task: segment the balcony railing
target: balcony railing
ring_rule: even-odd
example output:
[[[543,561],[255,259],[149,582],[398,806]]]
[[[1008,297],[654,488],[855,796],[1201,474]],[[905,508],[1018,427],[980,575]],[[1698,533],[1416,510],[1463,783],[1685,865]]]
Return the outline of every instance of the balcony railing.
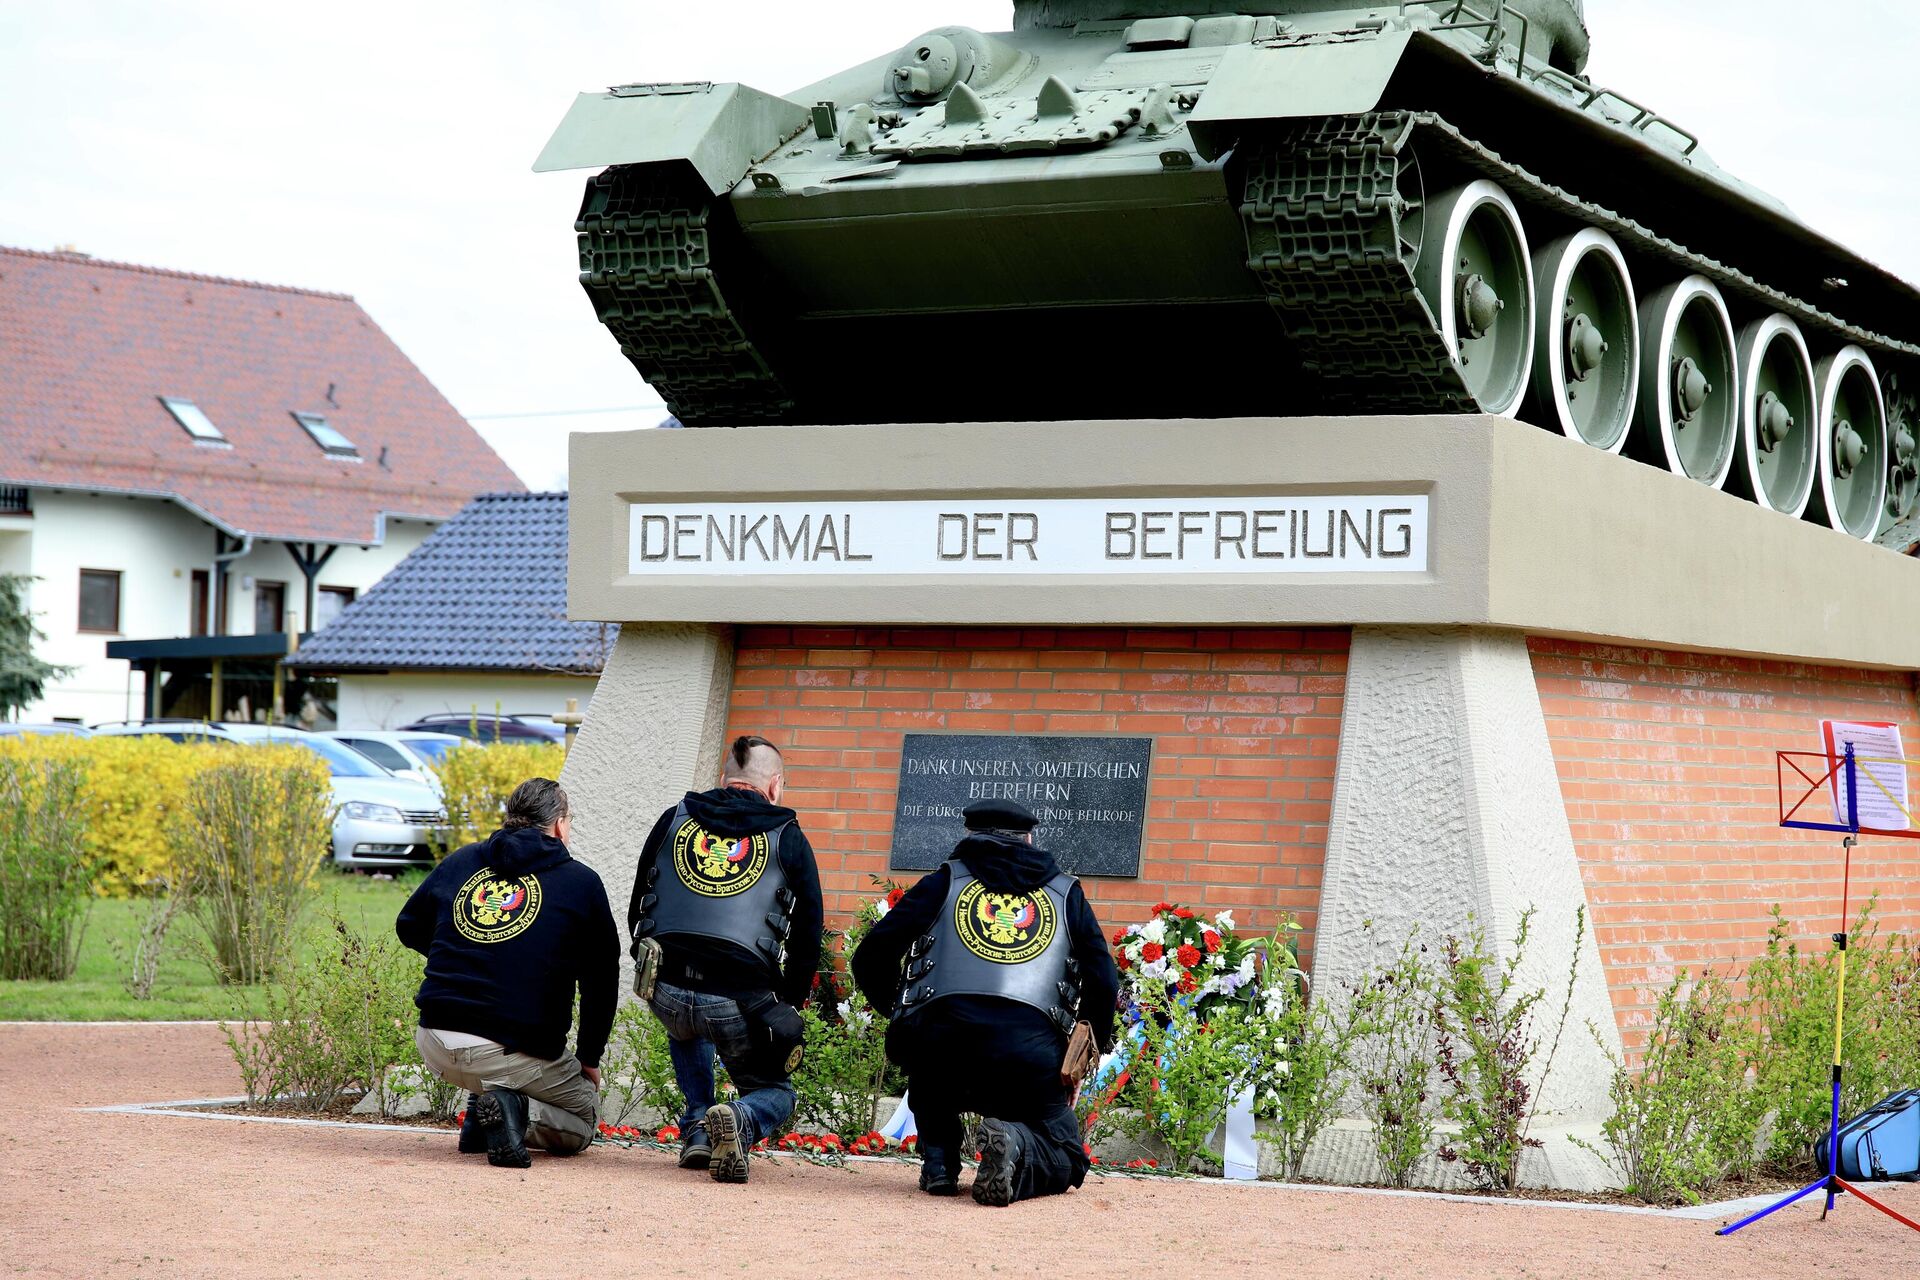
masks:
[[[26,487],[0,485],[0,515],[22,515],[31,514],[29,491]]]

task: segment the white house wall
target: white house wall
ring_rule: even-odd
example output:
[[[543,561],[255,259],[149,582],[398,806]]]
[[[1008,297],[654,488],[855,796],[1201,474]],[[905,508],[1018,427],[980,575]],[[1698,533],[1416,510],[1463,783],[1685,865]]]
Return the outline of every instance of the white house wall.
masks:
[[[86,723],[134,717],[144,708],[145,681],[123,661],[106,659],[105,646],[110,640],[169,638],[191,634],[192,570],[213,570],[214,529],[172,501],[35,489],[30,517],[0,517],[0,571],[29,573],[38,579],[31,585],[31,606],[45,638],[37,650],[48,662],[77,668],[71,676],[49,686],[46,697],[18,717],[26,722],[74,717]],[[257,540],[250,554],[230,562],[227,633],[251,634],[255,593],[243,584],[248,577],[287,583],[288,629],[305,629],[305,582],[283,543]],[[388,520],[384,545],[370,548],[340,546],[319,575],[316,584],[366,590],[423,541],[435,524],[421,520]],[[122,574],[120,631],[112,636],[78,631],[79,570],[118,570]]]
[[[338,677],[337,720],[341,729],[382,729],[399,727],[425,716],[446,713],[482,715],[528,713],[552,714],[565,710],[567,698],[575,698],[584,712],[593,694],[597,678],[587,676],[456,673],[342,674]]]

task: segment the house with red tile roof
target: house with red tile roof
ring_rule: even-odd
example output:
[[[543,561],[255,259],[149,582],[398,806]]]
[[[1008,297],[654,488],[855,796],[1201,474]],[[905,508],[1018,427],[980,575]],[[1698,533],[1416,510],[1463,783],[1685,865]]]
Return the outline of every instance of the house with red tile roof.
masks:
[[[348,296],[0,246],[0,571],[28,574],[45,659],[76,669],[21,719],[95,722],[152,715],[258,719],[280,711],[324,723],[331,713],[328,681],[284,674],[280,661],[302,635],[326,624],[480,492],[523,489],[510,469],[359,305]]]

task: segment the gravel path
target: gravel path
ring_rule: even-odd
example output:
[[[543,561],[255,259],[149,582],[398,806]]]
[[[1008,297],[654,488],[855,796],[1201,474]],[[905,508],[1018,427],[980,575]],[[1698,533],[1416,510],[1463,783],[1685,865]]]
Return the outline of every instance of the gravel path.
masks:
[[[454,1152],[451,1137],[83,1112],[78,1107],[237,1093],[237,1075],[214,1027],[0,1026],[0,1093],[14,1114],[0,1142],[0,1274],[43,1276],[742,1276],[1067,1275],[1079,1280],[1132,1275],[1374,1277],[1565,1277],[1600,1280],[1634,1277],[1888,1277],[1920,1274],[1920,1237],[1858,1204],[1823,1226],[1798,1207],[1726,1241],[1712,1236],[1713,1223],[1507,1204],[1483,1205],[1192,1183],[1095,1179],[1075,1194],[998,1211],[919,1195],[908,1166],[866,1165],[845,1171],[757,1161],[747,1188],[720,1187],[654,1153],[604,1150],[508,1172]],[[1920,1186],[1881,1187],[1893,1207],[1920,1214]]]

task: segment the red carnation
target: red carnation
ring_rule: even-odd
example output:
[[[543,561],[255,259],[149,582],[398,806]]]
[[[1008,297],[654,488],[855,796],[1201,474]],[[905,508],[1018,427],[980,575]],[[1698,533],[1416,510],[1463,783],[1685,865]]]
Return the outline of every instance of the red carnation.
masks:
[[[1123,945],[1129,931],[1125,928],[1117,928],[1114,932],[1111,938],[1111,944],[1117,947]]]
[[[1199,949],[1191,944],[1182,944],[1175,952],[1176,959],[1182,967],[1190,969],[1196,966],[1201,962],[1202,954]]]
[[[1125,972],[1130,970],[1131,966],[1131,961],[1123,954],[1117,957],[1117,966],[1120,971]]]
[[[1164,947],[1158,943],[1149,942],[1143,945],[1141,955],[1142,960],[1147,963],[1158,961],[1164,954]]]
[[[1177,986],[1179,991],[1184,994],[1191,994],[1197,987],[1197,982],[1192,972],[1187,972],[1180,975]]]
[[[1171,904],[1162,901],[1155,904],[1152,909],[1153,914],[1158,915],[1171,910]]]
[[[1177,918],[1184,919],[1191,919],[1195,916],[1192,910],[1183,906],[1172,909],[1173,913]]]
[[[1210,930],[1205,930],[1202,935],[1207,953],[1217,952],[1223,943],[1221,937],[1217,932]]]
[[[898,905],[904,895],[904,889],[896,887],[888,892],[886,896],[886,903],[890,909]]]

